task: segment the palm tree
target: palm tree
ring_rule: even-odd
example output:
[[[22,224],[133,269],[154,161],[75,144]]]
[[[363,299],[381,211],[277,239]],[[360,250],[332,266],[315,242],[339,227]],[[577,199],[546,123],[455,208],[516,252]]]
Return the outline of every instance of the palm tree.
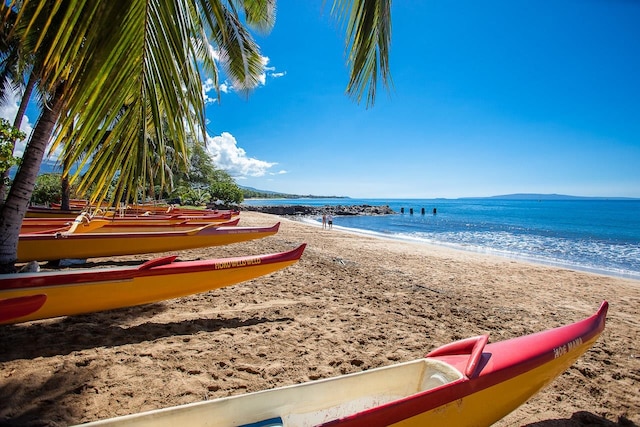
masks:
[[[217,70],[204,42],[206,27],[218,44],[227,54],[230,74],[247,87],[256,82],[262,67],[258,50],[242,25],[235,7],[222,7],[218,2],[196,1],[134,1],[125,3],[106,1],[26,1],[21,2],[12,31],[19,39],[24,51],[36,53],[43,61],[39,72],[40,90],[48,101],[48,108],[44,108],[25,151],[23,159],[0,216],[3,239],[0,245],[0,271],[12,271],[20,224],[27,208],[37,173],[55,126],[57,136],[52,149],[63,142],[61,135],[65,136],[65,146],[70,162],[88,162],[89,156],[78,158],[87,152],[93,155],[86,182],[92,181],[104,195],[113,175],[120,174],[121,192],[130,192],[139,176],[144,178],[148,138],[163,141],[159,131],[161,120],[166,120],[171,138],[182,152],[187,151],[178,144],[185,139],[188,130],[193,132],[198,128],[204,133],[203,103],[200,80],[201,65],[217,74]],[[272,20],[267,2],[246,2],[251,6],[247,11],[248,23],[257,22],[267,26]],[[3,17],[16,8],[16,4],[3,5]],[[126,111],[121,120],[116,120],[124,105]],[[94,141],[102,141],[108,131],[107,141],[99,146]]]
[[[13,271],[21,222],[26,212],[40,164],[53,134],[52,150],[63,146],[70,162],[89,169],[79,184],[81,192],[93,184],[95,200],[106,197],[110,182],[117,177],[118,189],[114,198],[128,197],[156,171],[167,170],[163,165],[151,171],[146,160],[151,155],[150,140],[156,145],[162,159],[166,140],[172,141],[176,156],[186,164],[186,142],[188,134],[206,134],[200,76],[204,73],[211,74],[217,84],[218,69],[210,50],[209,39],[220,49],[221,64],[236,86],[249,90],[256,86],[263,67],[258,47],[246,27],[267,32],[274,24],[275,0],[133,0],[125,3],[108,0],[23,0],[1,3],[2,29],[18,39],[24,55],[34,55],[41,60],[37,73],[38,90],[44,101],[44,107],[25,150],[22,163],[0,214],[0,272]],[[346,24],[348,61],[352,70],[347,90],[359,103],[366,92],[367,106],[373,104],[379,71],[384,83],[388,82],[388,48],[390,41],[390,0],[335,0],[332,11]],[[12,12],[16,13],[15,22],[8,19]]]
[[[0,102],[6,103],[9,96],[7,88],[18,92],[22,91],[22,98],[13,124],[13,128],[20,129],[31,95],[37,84],[31,69],[34,65],[33,58],[27,58],[20,52],[20,45],[16,39],[8,37],[9,32],[4,30],[0,36],[0,50],[2,59],[0,61]],[[8,179],[9,174],[9,170],[5,170],[0,179],[0,205],[4,202],[6,195],[6,187],[5,183]],[[5,26],[12,27],[15,22],[16,15],[13,11],[9,11]],[[15,143],[12,148],[15,149]]]

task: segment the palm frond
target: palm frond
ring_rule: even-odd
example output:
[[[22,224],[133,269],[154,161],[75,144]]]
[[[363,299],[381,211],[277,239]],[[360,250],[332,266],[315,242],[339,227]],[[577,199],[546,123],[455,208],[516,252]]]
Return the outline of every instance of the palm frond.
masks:
[[[273,28],[276,18],[276,4],[275,0],[237,0],[240,9],[244,10],[245,14],[245,20],[248,26],[257,31],[264,33],[270,32]]]
[[[258,85],[260,76],[264,69],[259,47],[240,18],[238,12],[234,7],[222,11],[215,22],[205,20],[210,26],[207,30],[210,34],[211,39],[219,50],[219,62],[225,73],[230,79],[235,88],[246,93]]]
[[[106,195],[110,182],[118,175],[130,192],[134,178],[129,177],[130,172],[143,180],[153,178],[147,162],[149,140],[157,144],[156,150],[163,151],[164,132],[173,141],[177,150],[186,153],[183,142],[188,133],[204,129],[204,105],[195,52],[190,43],[194,28],[189,9],[184,2],[138,1],[129,2],[127,9],[118,4],[100,11],[102,18],[94,26],[106,23],[112,28],[96,28],[96,36],[88,33],[85,43],[88,53],[69,76],[75,82],[74,89],[67,92],[68,115],[60,120],[58,134],[73,126],[73,137],[70,141],[56,140],[53,149],[64,143],[74,154],[71,159],[89,167],[90,172],[84,175],[80,188],[87,189],[94,183],[97,194]],[[104,15],[111,15],[113,19],[104,19]],[[95,67],[96,58],[102,66]],[[108,129],[110,137],[103,139]],[[122,106],[127,112],[122,115]]]
[[[379,77],[387,90],[392,84],[389,62],[389,58],[391,39],[391,0],[334,0],[331,12],[346,28],[346,53],[350,71],[350,76],[346,91],[352,97],[359,103],[366,97],[366,107],[372,106],[375,100]]]

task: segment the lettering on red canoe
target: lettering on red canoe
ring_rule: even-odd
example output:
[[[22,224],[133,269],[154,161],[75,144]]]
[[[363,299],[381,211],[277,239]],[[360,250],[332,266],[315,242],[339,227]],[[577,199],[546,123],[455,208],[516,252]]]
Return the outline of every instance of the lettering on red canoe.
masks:
[[[262,259],[258,258],[250,258],[246,259],[233,261],[220,262],[215,264],[215,270],[232,268],[246,266],[256,265],[261,264]]]
[[[556,348],[555,347],[553,351],[554,353],[554,358],[557,358],[562,356],[580,346],[583,344],[582,338],[580,337],[579,337],[575,339],[566,344]]]

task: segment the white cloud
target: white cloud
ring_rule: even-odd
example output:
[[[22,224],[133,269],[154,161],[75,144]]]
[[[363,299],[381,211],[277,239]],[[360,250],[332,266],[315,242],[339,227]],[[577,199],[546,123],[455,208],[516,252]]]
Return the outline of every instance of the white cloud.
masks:
[[[209,78],[202,84],[202,87],[203,97],[205,104],[209,104],[214,103],[217,101],[217,95],[215,92],[215,87],[213,79]],[[210,96],[211,91],[212,92],[213,92],[212,96]]]
[[[13,124],[19,107],[18,104],[19,98],[13,91],[7,91],[7,101],[4,105],[0,106],[0,116]],[[26,143],[28,141],[33,130],[33,126],[28,117],[25,115],[20,126],[20,130],[26,134],[26,138],[17,143],[14,152],[14,156],[20,157],[23,155]]]
[[[253,158],[247,156],[245,150],[237,146],[237,142],[234,136],[227,132],[224,132],[219,136],[212,137],[207,135],[207,151],[213,160],[215,165],[229,173],[232,177],[241,179],[247,177],[260,177],[265,175],[269,169],[277,164]]]
[[[278,163],[264,161],[254,158],[248,156],[245,150],[237,146],[237,142],[234,136],[227,132],[224,132],[219,136],[212,137],[207,134],[207,151],[212,158],[216,166],[226,171],[232,176],[237,179],[245,179],[248,177],[260,177],[267,174],[272,175],[278,175],[288,173],[283,170],[276,172],[271,172],[268,170]],[[5,105],[0,106],[0,116],[12,123],[18,110],[18,97],[14,94],[10,94],[8,101]],[[17,144],[14,154],[19,157],[23,155],[25,146],[33,130],[33,126],[29,119],[26,115],[22,121],[21,130],[27,135],[25,139]],[[212,87],[212,81],[207,81],[203,86],[203,91],[207,87]],[[53,153],[49,160],[56,161],[59,153]]]
[[[285,76],[287,72],[277,72],[275,67],[271,66],[268,66],[270,60],[267,56],[262,56],[261,59],[263,65],[264,71],[258,78],[258,87],[267,85],[267,76],[271,78],[280,78]],[[215,103],[217,100],[217,94],[215,94],[215,87],[212,79],[208,78],[203,84],[202,87],[205,103]],[[219,84],[219,89],[221,93],[227,93],[234,92],[235,88],[227,79]],[[216,60],[220,61],[220,55],[216,52],[215,56]],[[213,96],[208,94],[213,93]]]
[[[262,60],[264,71],[261,75],[259,79],[263,87],[266,83],[267,75],[272,78],[280,78],[285,76],[287,72],[277,72],[276,67],[272,66],[268,66],[270,61],[269,57],[263,56]]]
[[[259,79],[260,85],[264,86],[266,83],[266,71],[273,67],[266,67],[269,62],[269,58],[264,56],[260,58],[263,65],[263,72],[260,76]]]

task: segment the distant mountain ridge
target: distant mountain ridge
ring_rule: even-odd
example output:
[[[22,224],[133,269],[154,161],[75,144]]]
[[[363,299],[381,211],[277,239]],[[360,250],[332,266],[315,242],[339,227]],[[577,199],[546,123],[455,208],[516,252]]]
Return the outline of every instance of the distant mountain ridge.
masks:
[[[262,190],[246,186],[238,185],[238,186],[243,192],[245,198],[274,198],[295,199],[314,198],[312,199],[322,198],[345,199],[350,197],[332,195],[334,196],[308,195],[300,195],[294,194],[280,193],[268,190]]]
[[[460,200],[473,199],[491,199],[514,200],[631,200],[640,200],[640,198],[627,197],[585,196],[580,196],[566,195],[553,193],[549,194],[535,193],[515,193],[510,194],[480,197],[465,197],[459,198]],[[325,198],[342,199],[349,199],[352,197],[346,196],[341,196],[301,195],[283,193],[267,190],[262,190],[246,186],[237,185],[243,192],[245,198],[269,198],[302,199],[306,198],[315,199]],[[61,167],[57,162],[46,160],[41,164],[39,174],[52,173],[61,173]],[[10,171],[10,179],[14,178],[17,168],[13,167]]]
[[[515,193],[502,195],[473,197],[464,197],[458,198],[459,200],[480,199],[525,200],[640,200],[640,198],[622,197],[612,197],[580,196],[566,195],[553,193],[549,194],[535,193]],[[349,199],[352,197],[346,196],[327,196],[305,195],[299,195],[280,193],[268,190],[262,190],[239,185],[240,189],[245,192],[245,198],[285,198],[290,199],[301,198],[332,198]],[[260,195],[247,195],[251,193]],[[448,198],[439,198],[445,200]]]
[[[60,165],[56,162],[49,160],[45,160],[41,164],[38,174],[39,175],[51,173],[61,173],[62,169]],[[15,166],[9,169],[9,175],[10,179],[14,179],[18,168]]]
[[[485,197],[467,197],[461,199],[471,199],[475,198],[490,199],[519,200],[640,200],[636,198],[620,197],[604,197],[582,196],[577,196],[557,194],[547,194],[525,193],[516,193],[514,194],[500,195]]]

